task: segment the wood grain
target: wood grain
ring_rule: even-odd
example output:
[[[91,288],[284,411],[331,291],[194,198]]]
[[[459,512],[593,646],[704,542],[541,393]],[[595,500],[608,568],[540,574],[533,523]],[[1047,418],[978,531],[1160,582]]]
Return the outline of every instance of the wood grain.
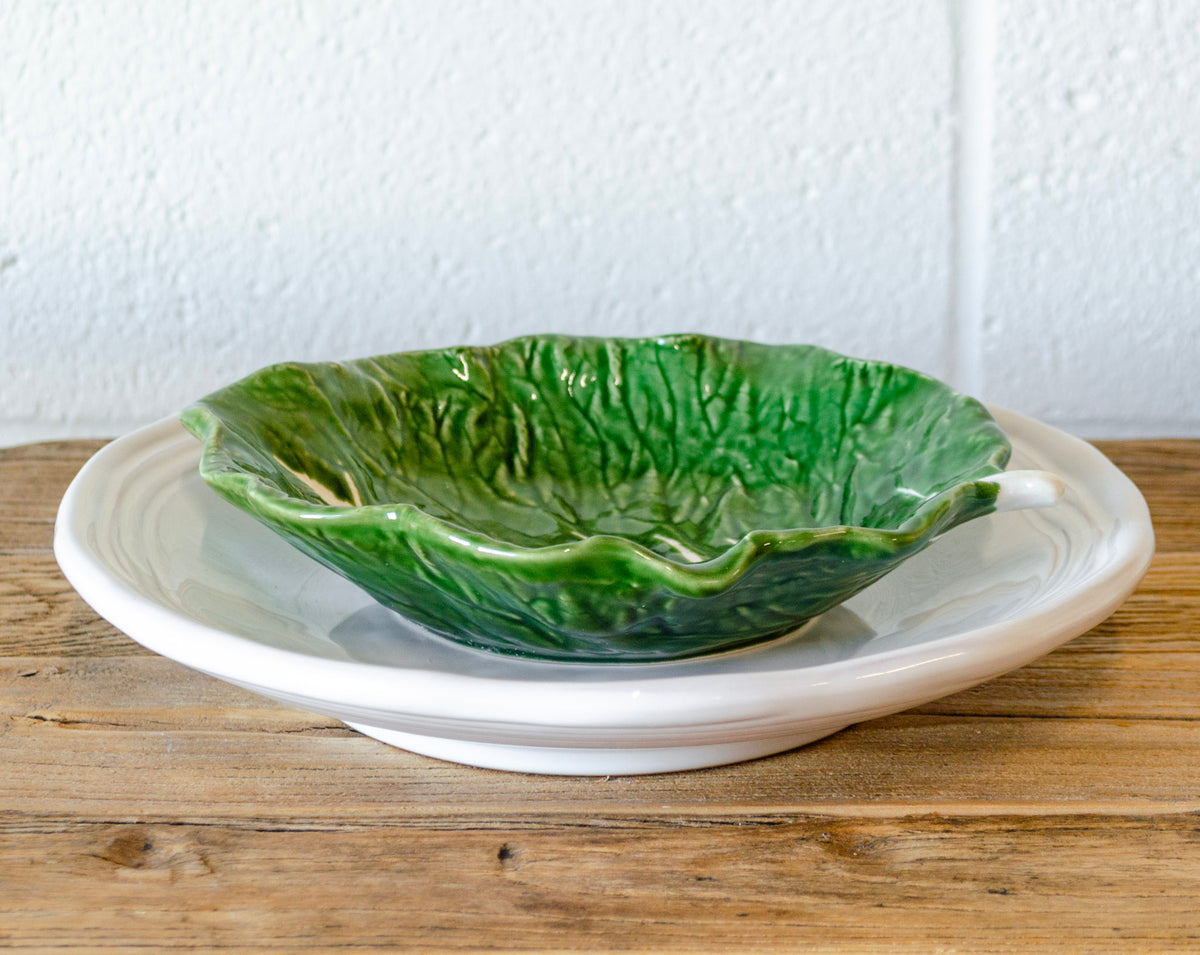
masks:
[[[78,441],[74,442],[55,442],[0,450],[0,526],[0,552],[31,550],[41,553],[48,552],[52,544],[53,523],[59,502],[69,483],[83,463],[106,442],[100,441]]]
[[[95,615],[63,577],[52,555],[47,552],[0,552],[0,658],[11,654],[84,655],[90,657],[149,653]]]
[[[809,747],[743,765],[672,775],[591,779],[531,776],[470,769],[390,749],[320,715],[284,707],[149,654],[94,616],[60,576],[50,550],[57,496],[98,442],[66,442],[0,451],[0,911],[0,948],[26,952],[479,950],[715,952],[739,951],[1188,952],[1200,943],[1200,441],[1099,442],[1099,446],[1143,488],[1155,520],[1159,551],[1142,586],[1108,621],[1040,661],[966,692],[844,731]]]
[[[1200,441],[1178,440],[1093,441],[1142,491],[1150,507],[1159,550],[1165,552],[1200,550],[1200,536],[1197,532],[1197,508],[1200,504]]]
[[[501,805],[511,814],[619,816],[631,810],[673,818],[792,812],[878,816],[934,812],[981,816],[993,813],[1047,815],[1081,811],[1114,814],[1200,811],[1200,727],[1193,721],[1020,720],[902,715],[872,721],[804,749],[736,768],[726,767],[677,776],[615,777],[605,780],[484,773],[385,748],[324,721],[268,715],[260,732],[223,733],[171,728],[163,713],[149,721],[156,729],[131,730],[36,713],[15,721],[0,743],[10,763],[0,786],[0,811],[9,819],[31,812],[92,821],[173,820],[201,810],[208,821],[273,820],[288,823],[425,824],[450,814],[477,827]]]
[[[245,827],[147,824],[50,826],[0,832],[0,868],[14,876],[0,901],[0,915],[37,909],[46,917],[17,924],[8,941],[18,946],[87,946],[90,952],[135,945],[150,937],[164,946],[252,951],[347,946],[366,948],[415,947],[424,952],[476,950],[515,940],[526,951],[586,948],[708,952],[836,947],[917,952],[951,949],[1026,952],[1069,938],[1089,951],[1186,950],[1185,938],[1200,932],[1195,821],[1180,816],[965,819],[932,815],[901,820],[784,816],[678,824],[648,816],[617,825],[556,822],[490,829],[371,827],[315,831]],[[86,909],[62,893],[63,884],[103,886]]]

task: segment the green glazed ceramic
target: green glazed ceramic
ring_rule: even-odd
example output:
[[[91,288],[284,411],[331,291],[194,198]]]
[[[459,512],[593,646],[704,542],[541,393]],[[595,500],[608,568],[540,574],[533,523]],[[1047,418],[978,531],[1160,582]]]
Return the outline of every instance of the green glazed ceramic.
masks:
[[[728,650],[784,635],[875,581],[949,528],[993,510],[1009,442],[983,406],[924,375],[892,365],[852,359],[812,346],[755,344],[689,334],[643,340],[536,336],[495,345],[395,354],[345,363],[285,364],[268,367],[201,400],[182,414],[183,423],[204,442],[200,473],[216,491],[388,606],[438,633],[473,647],[549,660],[611,662],[658,661]]]

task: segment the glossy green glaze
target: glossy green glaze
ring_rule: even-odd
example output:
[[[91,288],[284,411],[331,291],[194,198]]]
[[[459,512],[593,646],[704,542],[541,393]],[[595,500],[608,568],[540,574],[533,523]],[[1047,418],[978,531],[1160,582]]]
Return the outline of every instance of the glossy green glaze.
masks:
[[[1006,438],[982,405],[925,376],[887,364],[850,359],[813,346],[775,346],[680,335],[644,340],[537,336],[491,346],[404,353],[345,363],[283,364],[266,368],[202,400],[182,413],[183,423],[205,443],[200,472],[212,487],[318,560],[356,582],[382,603],[439,633],[474,647],[553,660],[616,662],[665,660],[730,649],[783,635],[873,582],[949,527],[992,511],[997,488],[984,479],[1003,469],[1011,449]]]

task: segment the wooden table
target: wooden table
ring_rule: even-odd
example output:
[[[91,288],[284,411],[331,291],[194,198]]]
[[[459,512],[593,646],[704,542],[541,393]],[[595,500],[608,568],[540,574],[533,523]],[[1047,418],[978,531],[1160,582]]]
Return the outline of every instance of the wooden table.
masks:
[[[0,452],[0,949],[160,952],[176,947],[195,951],[571,949],[682,951],[809,950],[1026,952],[1038,947],[1095,951],[1198,951],[1200,939],[1200,441],[1122,441],[1101,446],[1144,490],[1155,518],[1159,553],[1142,587],[1111,620],[1040,661],[983,686],[903,714],[863,724],[803,749],[748,764],[673,775],[595,779],[539,777],[464,768],[390,749],[325,718],[271,703],[151,655],[97,618],[62,579],[51,552],[52,521],[63,488],[98,442],[63,442]]]

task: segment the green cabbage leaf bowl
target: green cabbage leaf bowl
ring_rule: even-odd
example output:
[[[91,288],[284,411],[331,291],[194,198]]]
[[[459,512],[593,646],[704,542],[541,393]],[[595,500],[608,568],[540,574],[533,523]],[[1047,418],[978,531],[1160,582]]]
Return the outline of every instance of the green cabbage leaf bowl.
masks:
[[[547,660],[608,663],[660,661],[730,650],[785,635],[869,585],[953,526],[994,511],[1011,445],[984,406],[925,375],[885,363],[851,359],[814,346],[759,344],[692,335],[646,339],[530,336],[490,346],[401,353],[342,363],[287,363],[264,368],[186,408],[181,420],[203,443],[200,474],[218,493],[392,609],[439,634],[472,647]]]

